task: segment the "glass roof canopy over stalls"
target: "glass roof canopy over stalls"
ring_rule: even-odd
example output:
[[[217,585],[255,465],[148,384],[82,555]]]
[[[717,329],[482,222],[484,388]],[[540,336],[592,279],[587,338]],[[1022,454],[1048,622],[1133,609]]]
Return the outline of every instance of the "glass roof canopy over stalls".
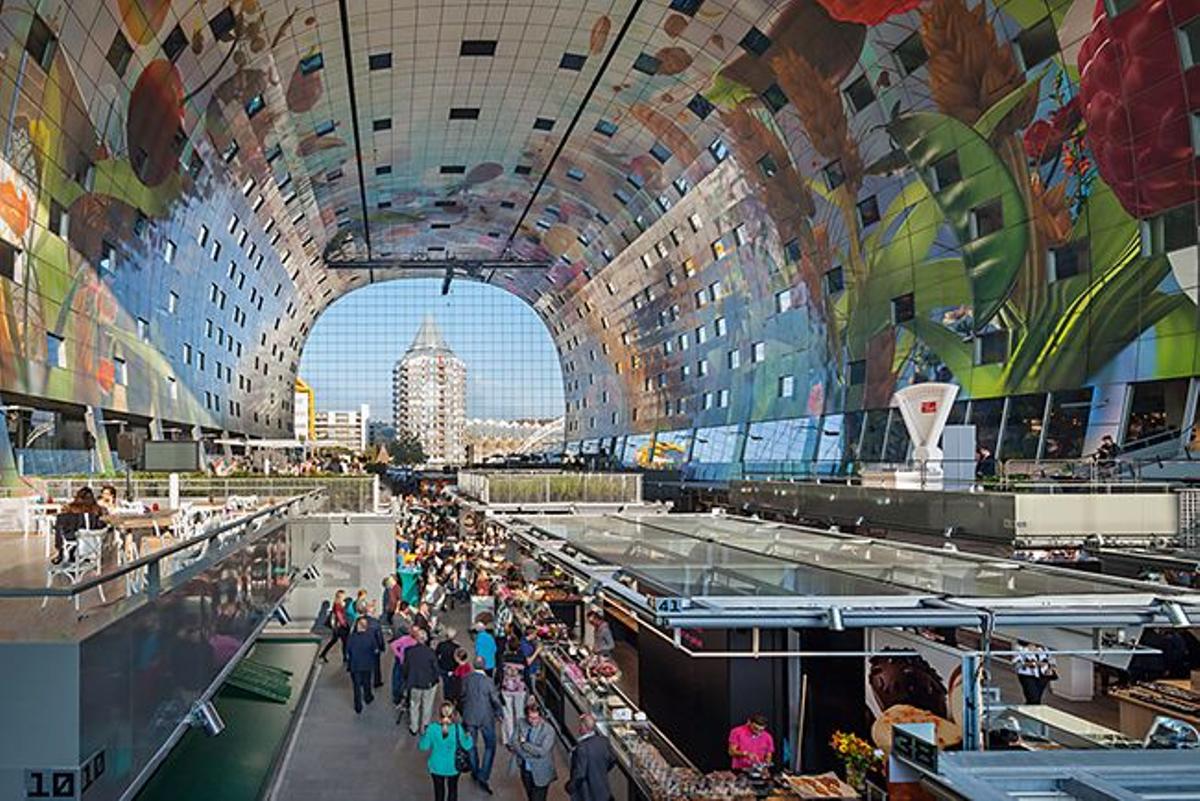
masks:
[[[889,626],[1100,627],[1183,625],[1200,620],[1200,594],[1169,587],[969,555],[748,519],[699,515],[520,517],[512,528],[526,543],[638,608],[649,611],[657,623],[673,627],[885,627]]]

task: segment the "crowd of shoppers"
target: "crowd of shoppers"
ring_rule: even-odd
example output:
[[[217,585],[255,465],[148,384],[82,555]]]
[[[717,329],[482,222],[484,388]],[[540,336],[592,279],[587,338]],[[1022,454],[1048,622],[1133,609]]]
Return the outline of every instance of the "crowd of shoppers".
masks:
[[[556,730],[544,717],[533,688],[539,671],[540,647],[535,629],[519,630],[509,606],[513,587],[537,574],[512,563],[497,571],[495,533],[489,530],[461,537],[453,504],[434,496],[408,496],[396,503],[396,572],[383,578],[379,604],[359,589],[353,599],[339,589],[324,616],[331,635],[319,655],[324,662],[335,644],[340,643],[356,714],[373,702],[382,682],[382,654],[391,651],[390,693],[398,725],[405,725],[426,757],[435,801],[457,801],[459,774],[468,772],[479,789],[491,796],[493,768],[501,748],[507,753],[529,801],[543,801],[558,776],[555,759]],[[607,774],[613,763],[608,743],[589,716],[583,718],[566,788],[573,801],[610,801]],[[490,599],[487,609],[476,615],[465,634],[442,622],[442,617],[473,597]],[[598,647],[611,649],[611,632],[600,625]]]

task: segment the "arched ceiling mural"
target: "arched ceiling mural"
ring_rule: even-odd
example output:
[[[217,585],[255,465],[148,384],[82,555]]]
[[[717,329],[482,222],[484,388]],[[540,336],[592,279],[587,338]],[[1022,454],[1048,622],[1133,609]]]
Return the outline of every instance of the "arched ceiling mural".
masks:
[[[564,364],[570,440],[710,428],[884,408],[897,385],[934,378],[958,381],[966,397],[988,398],[1197,374],[1194,105],[1187,98],[1200,46],[1197,0],[822,0],[445,3],[408,0],[91,0],[5,3],[0,11],[5,132],[0,178],[4,231],[0,390],[256,433],[286,431],[296,356],[320,311],[353,287],[406,274],[388,260],[498,259],[475,276],[523,297],[550,327]]]

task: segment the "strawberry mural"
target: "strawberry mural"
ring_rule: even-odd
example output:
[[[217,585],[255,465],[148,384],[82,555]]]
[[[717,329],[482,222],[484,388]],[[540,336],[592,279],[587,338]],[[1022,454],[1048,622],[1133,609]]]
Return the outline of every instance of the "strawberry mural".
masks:
[[[1122,206],[1133,216],[1141,219],[1196,199],[1195,151],[1190,130],[1190,112],[1200,110],[1200,94],[1195,87],[1200,74],[1183,68],[1176,30],[1200,12],[1200,4],[1192,0],[1151,0],[1137,3],[1114,18],[1106,13],[1104,0],[1096,0],[1092,28],[1079,53],[1080,93],[1083,117],[1087,124],[1087,140],[1102,178],[1111,186]]]

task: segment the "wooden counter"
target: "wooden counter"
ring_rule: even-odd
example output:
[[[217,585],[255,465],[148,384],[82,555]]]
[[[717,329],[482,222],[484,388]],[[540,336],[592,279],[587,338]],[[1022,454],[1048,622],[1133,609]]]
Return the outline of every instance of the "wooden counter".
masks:
[[[1117,688],[1109,692],[1110,696],[1117,700],[1119,708],[1120,729],[1123,734],[1139,740],[1145,737],[1155,718],[1161,715],[1175,718],[1200,727],[1200,714],[1187,714],[1155,703],[1148,699],[1133,697],[1127,688]],[[1182,690],[1192,692],[1190,682],[1186,680],[1162,680],[1150,684],[1163,684]]]

